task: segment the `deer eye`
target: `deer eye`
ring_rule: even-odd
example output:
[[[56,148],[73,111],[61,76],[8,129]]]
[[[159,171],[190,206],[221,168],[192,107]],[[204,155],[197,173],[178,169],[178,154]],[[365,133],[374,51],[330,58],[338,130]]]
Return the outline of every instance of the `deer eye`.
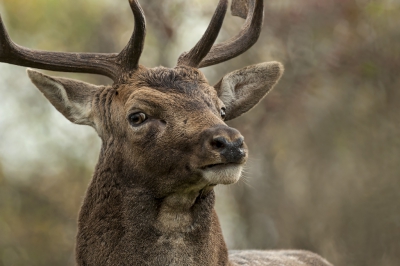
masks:
[[[222,107],[220,111],[221,118],[224,119],[225,119],[226,115],[226,108],[224,107]]]
[[[146,114],[141,112],[138,113],[130,114],[128,118],[131,125],[134,126],[140,125],[142,123],[148,118]]]

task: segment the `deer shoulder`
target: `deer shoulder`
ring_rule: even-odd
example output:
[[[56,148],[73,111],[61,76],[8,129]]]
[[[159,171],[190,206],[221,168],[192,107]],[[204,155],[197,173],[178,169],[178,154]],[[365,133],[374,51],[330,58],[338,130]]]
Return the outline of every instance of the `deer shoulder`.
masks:
[[[229,251],[229,257],[232,266],[282,266],[280,265],[289,266],[302,266],[306,265],[313,266],[333,266],[329,262],[320,256],[314,253],[308,251],[300,250],[281,250],[271,251],[249,250],[235,250],[233,251]]]

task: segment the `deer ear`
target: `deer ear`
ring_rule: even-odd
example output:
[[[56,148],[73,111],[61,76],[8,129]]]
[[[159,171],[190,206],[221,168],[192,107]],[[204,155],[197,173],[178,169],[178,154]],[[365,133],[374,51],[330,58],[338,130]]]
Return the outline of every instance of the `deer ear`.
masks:
[[[278,62],[266,62],[268,63],[263,63],[246,67],[227,74],[219,83],[214,86],[217,92],[218,96],[225,105],[226,109],[226,116],[225,120],[230,120],[235,118],[248,111],[256,105],[274,86],[282,75],[284,69],[282,64]]]
[[[28,75],[33,83],[38,88],[57,110],[63,114],[67,119],[76,124],[89,125],[94,126],[92,114],[92,100],[95,94],[101,87],[70,79],[50,77],[34,70],[28,69],[27,71]]]

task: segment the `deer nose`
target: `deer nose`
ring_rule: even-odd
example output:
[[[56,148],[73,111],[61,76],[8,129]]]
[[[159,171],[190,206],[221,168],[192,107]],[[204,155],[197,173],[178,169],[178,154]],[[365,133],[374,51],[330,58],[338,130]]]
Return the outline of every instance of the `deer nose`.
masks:
[[[240,162],[245,156],[246,154],[244,150],[244,138],[241,136],[232,141],[228,140],[226,137],[222,136],[215,136],[211,141],[211,147],[215,150],[220,152],[221,156],[222,156],[230,163]]]
[[[243,136],[235,129],[225,126],[217,126],[208,130],[207,138],[208,146],[213,152],[218,152],[224,159],[225,163],[242,163],[244,158],[246,155],[246,151]]]

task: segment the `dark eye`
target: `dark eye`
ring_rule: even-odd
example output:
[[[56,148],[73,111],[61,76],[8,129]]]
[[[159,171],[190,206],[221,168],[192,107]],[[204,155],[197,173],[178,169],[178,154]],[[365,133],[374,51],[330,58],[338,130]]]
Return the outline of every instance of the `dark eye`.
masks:
[[[145,113],[139,112],[140,113],[136,113],[129,115],[129,118],[128,118],[131,125],[134,126],[140,125],[142,123],[146,120],[147,120],[147,115]]]
[[[224,107],[222,107],[220,113],[222,119],[225,119],[226,115],[226,108]]]

